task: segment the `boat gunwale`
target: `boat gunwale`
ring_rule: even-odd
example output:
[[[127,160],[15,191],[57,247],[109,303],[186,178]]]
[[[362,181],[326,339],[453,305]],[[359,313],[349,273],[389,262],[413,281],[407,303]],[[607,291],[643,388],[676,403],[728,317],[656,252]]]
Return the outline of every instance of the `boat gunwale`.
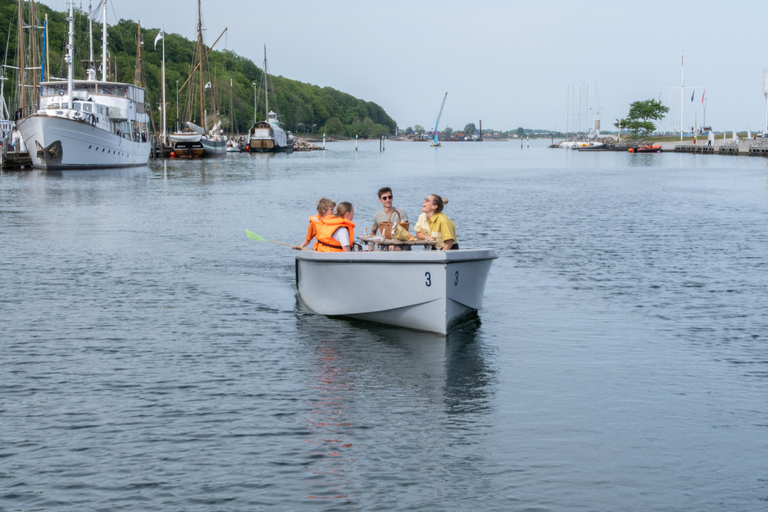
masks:
[[[347,252],[327,252],[303,251],[296,255],[296,262],[301,261],[319,263],[353,263],[376,264],[445,264],[465,262],[494,260],[500,258],[493,248],[479,248],[477,249],[459,249],[451,251],[420,251],[413,254],[413,251],[360,251],[351,253]],[[470,253],[479,253],[474,257]]]

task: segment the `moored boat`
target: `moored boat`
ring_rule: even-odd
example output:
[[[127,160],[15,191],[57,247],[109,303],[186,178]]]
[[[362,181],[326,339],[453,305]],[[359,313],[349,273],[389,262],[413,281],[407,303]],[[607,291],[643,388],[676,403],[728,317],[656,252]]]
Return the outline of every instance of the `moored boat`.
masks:
[[[198,1],[197,41],[193,55],[194,59],[191,73],[181,90],[190,84],[186,115],[187,119],[192,118],[195,102],[199,110],[199,122],[205,126],[200,126],[192,121],[186,121],[184,130],[168,135],[176,156],[187,158],[226,156],[226,138],[221,131],[221,121],[216,119],[218,110],[215,89],[215,80],[209,81],[204,85],[207,61],[203,56],[205,49],[202,24],[201,1]],[[212,128],[208,130],[206,110],[206,99],[209,95],[208,103],[213,113]],[[197,74],[198,81],[191,80]],[[198,90],[192,91],[193,86]]]
[[[280,127],[277,115],[274,111],[269,110],[269,78],[267,68],[266,45],[264,51],[264,63],[263,76],[264,84],[266,120],[260,121],[255,120],[249,131],[247,138],[247,150],[253,152],[292,152],[294,148],[294,136],[289,132],[287,132]],[[254,116],[256,116],[256,109],[254,109]]]
[[[49,170],[82,169],[140,166],[147,164],[151,147],[148,132],[149,117],[147,112],[143,87],[131,84],[108,82],[105,70],[102,80],[97,80],[95,69],[88,69],[88,80],[74,80],[73,73],[74,24],[73,19],[73,2],[70,3],[68,56],[68,81],[47,81],[39,84],[40,97],[39,106],[33,113],[21,112],[22,117],[17,121],[17,126],[28,148],[33,167]],[[106,60],[101,64],[106,71]]]
[[[253,152],[289,152],[294,150],[294,140],[293,135],[281,128],[275,112],[269,111],[267,120],[254,123],[249,131],[248,138],[248,149]]]
[[[588,142],[584,143],[578,143],[571,148],[580,151],[604,150],[606,146],[605,143],[593,142]]]
[[[481,309],[485,287],[492,262],[498,257],[493,249],[482,248],[445,251],[413,251],[327,252],[302,251],[296,255],[296,273],[297,285],[301,299],[314,312],[329,316],[341,316],[443,334],[447,334],[451,328],[465,317]],[[364,283],[389,283],[386,291],[373,290]]]
[[[661,145],[659,144],[654,145],[648,144],[649,145],[638,146],[629,148],[628,152],[633,153],[644,153],[657,152],[661,151]]]

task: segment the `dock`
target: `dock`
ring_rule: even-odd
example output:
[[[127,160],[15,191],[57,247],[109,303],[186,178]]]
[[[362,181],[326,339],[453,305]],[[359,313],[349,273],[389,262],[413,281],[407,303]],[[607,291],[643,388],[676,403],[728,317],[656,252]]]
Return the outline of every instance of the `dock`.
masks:
[[[0,167],[3,171],[10,170],[27,170],[32,169],[32,162],[28,151],[7,151],[3,150],[0,154]]]

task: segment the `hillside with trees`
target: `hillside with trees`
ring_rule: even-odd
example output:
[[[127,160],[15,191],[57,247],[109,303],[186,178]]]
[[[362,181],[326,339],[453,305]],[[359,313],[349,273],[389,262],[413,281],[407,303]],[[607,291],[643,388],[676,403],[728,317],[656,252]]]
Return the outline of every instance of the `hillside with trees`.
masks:
[[[299,135],[325,133],[330,136],[374,138],[396,132],[396,123],[378,104],[359,99],[330,87],[321,87],[278,76],[270,76],[270,110],[277,111],[282,127]],[[219,116],[225,132],[246,133],[254,120],[254,83],[263,85],[263,71],[252,61],[230,50],[215,48],[208,56],[211,79],[216,92]],[[165,34],[167,122],[170,131],[175,127],[176,111],[183,112],[187,100],[185,88],[176,98],[177,82],[180,89],[191,72],[195,42],[177,34]],[[136,21],[121,19],[116,25],[108,27],[108,39],[110,80],[133,84],[137,72],[138,36],[139,27]],[[154,49],[154,40],[160,29],[141,27],[141,84],[145,87],[156,130],[161,130],[160,104],[162,100],[161,84],[162,42]],[[47,56],[51,79],[66,78],[65,60],[67,33],[66,13],[52,10],[43,4],[35,2],[35,17],[39,27],[48,14],[49,57]],[[75,79],[85,79],[89,60],[88,25],[88,12],[75,8]],[[8,42],[7,54],[8,64],[18,66],[18,2],[14,0],[0,0],[0,20],[9,20],[8,34],[2,34]],[[18,72],[8,68],[4,73],[8,79],[5,85],[5,98],[11,112],[18,107]],[[101,22],[94,22],[93,44],[97,68],[101,61]],[[26,66],[32,68],[30,30],[25,29]],[[256,119],[265,120],[263,89],[257,102]],[[43,47],[42,30],[37,28],[35,40],[38,55]],[[30,3],[23,2],[24,23],[28,25]],[[32,71],[27,76],[27,83],[32,83]],[[41,55],[34,62],[40,63]],[[230,109],[230,93],[233,105]]]

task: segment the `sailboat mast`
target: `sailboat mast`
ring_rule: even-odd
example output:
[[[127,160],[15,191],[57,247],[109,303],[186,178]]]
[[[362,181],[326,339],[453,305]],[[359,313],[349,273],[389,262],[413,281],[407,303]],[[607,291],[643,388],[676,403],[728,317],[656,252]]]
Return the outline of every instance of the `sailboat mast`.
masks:
[[[200,113],[201,125],[206,130],[206,126],[204,112],[204,95],[202,49],[203,43],[202,32],[201,9],[201,0],[198,0],[198,54],[200,65],[200,73],[199,77],[200,91]]]
[[[68,21],[69,26],[69,30],[67,50],[67,55],[64,60],[67,64],[68,72],[68,81],[67,85],[68,89],[68,104],[69,108],[72,108],[73,93],[74,87],[74,73],[73,69],[74,65],[73,61],[74,59],[74,19],[73,4],[74,0],[70,0],[70,5]]]
[[[102,81],[107,82],[108,71],[107,60],[107,0],[103,0],[102,13],[103,17],[102,38]]]
[[[164,43],[165,37],[163,34],[162,41],[162,98],[163,106],[162,110],[163,114],[163,146],[167,145],[167,118],[166,109],[167,105],[166,98],[166,84],[165,61],[165,54]],[[177,99],[177,110],[178,108],[178,97]],[[164,31],[161,29],[161,33]],[[178,87],[178,81],[177,84]],[[178,119],[178,113],[177,116]]]
[[[142,81],[141,83],[142,66],[141,49],[142,43],[140,19],[137,24],[138,28],[137,56],[137,61],[135,73],[134,78],[134,85],[141,87]]]
[[[18,5],[18,38],[19,60],[19,83],[21,88],[20,92],[21,98],[21,108],[24,113],[26,106],[25,75],[25,64],[23,30],[23,1],[19,0]]]
[[[50,60],[49,46],[48,27],[48,15],[46,12],[45,17],[45,53],[46,57],[45,64],[45,81],[48,81],[50,78],[49,64]]]
[[[36,53],[37,55],[36,40],[36,31],[35,8],[34,0],[30,0],[30,32],[31,42],[32,64],[32,104],[36,106],[37,86],[36,88],[37,80],[37,60]]]
[[[265,98],[265,119],[268,119],[269,108],[268,105],[268,83],[267,62],[266,49],[266,45],[264,45],[264,76]]]
[[[92,68],[94,65],[93,40],[93,36],[92,15],[92,7],[89,1],[89,66]]]

